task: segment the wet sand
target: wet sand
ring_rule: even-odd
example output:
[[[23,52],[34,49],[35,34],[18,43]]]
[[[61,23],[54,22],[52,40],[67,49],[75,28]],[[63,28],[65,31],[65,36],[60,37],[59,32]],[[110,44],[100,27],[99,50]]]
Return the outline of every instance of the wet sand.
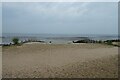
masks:
[[[34,43],[30,44],[25,44],[21,46],[17,46],[3,47],[3,56],[2,54],[3,60],[3,78],[46,78],[117,78],[118,76],[118,48],[116,47],[106,45],[96,44],[41,44],[37,43],[33,44]]]

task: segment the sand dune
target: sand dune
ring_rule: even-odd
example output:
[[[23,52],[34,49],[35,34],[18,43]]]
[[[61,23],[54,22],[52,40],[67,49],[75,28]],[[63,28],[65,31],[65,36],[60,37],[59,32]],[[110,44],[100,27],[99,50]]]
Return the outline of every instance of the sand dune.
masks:
[[[118,57],[117,59],[118,52],[118,48],[116,47],[106,45],[96,44],[25,44],[21,46],[17,46],[5,47],[3,49],[3,77],[6,78],[16,78],[14,77],[23,78],[28,78],[26,77],[32,78],[36,77],[37,78],[49,78],[49,77],[53,78],[57,77],[58,78],[69,78],[67,77],[74,78],[91,78],[95,77],[100,78],[114,78],[119,76],[117,75],[118,69],[118,61],[117,63]]]

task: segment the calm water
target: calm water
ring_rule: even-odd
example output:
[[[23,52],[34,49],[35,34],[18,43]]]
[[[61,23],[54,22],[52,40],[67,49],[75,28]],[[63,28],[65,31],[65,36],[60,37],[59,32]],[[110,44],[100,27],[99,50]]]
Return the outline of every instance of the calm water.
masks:
[[[86,34],[82,35],[78,34],[74,35],[60,34],[6,34],[8,33],[4,34],[3,34],[1,39],[0,37],[0,43],[5,44],[11,43],[13,38],[16,37],[17,37],[21,40],[20,41],[30,40],[28,39],[33,40],[38,40],[45,41],[47,43],[50,41],[52,41],[52,43],[68,43],[73,41],[76,40],[86,39],[87,38],[95,40],[106,40],[111,39],[109,40],[114,39],[118,39],[118,36],[116,35],[87,35],[89,34],[85,35]]]

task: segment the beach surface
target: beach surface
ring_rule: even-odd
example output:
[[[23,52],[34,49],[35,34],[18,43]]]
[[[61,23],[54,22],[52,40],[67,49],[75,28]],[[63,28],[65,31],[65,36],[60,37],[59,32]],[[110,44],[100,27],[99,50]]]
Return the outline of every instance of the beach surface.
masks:
[[[118,47],[111,46],[107,45],[99,44],[58,44],[45,44],[35,43],[32,43],[28,44],[24,44],[21,46],[17,46],[3,47],[3,51],[2,56],[3,60],[2,66],[3,64],[2,73],[2,77],[5,78],[117,78],[118,76]]]
[[[0,45],[0,79],[2,79],[2,47]]]

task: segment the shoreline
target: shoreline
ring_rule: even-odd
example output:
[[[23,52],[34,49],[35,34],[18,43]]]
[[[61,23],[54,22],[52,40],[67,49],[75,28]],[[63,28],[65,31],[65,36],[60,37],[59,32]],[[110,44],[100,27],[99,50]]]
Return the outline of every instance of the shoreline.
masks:
[[[91,40],[90,42],[88,41],[88,42],[85,42],[85,40],[69,41],[67,43],[55,43],[51,41],[50,42],[45,42],[45,41],[26,41],[26,42],[22,42],[17,44],[10,43],[10,44],[0,44],[0,46],[12,46],[12,45],[18,45],[18,46],[22,46],[23,44],[102,44],[102,45],[111,45],[112,46],[120,47],[120,40],[106,40],[106,41],[102,41],[100,40],[100,41],[94,41],[94,40]],[[84,42],[83,41],[84,41]]]
[[[69,35],[60,35],[62,36],[58,35],[54,36],[56,35],[45,35],[40,37],[40,35],[35,35],[37,36],[33,35],[35,36],[31,35],[25,36],[26,35],[21,35],[21,36],[16,34],[16,37],[15,35],[11,35],[11,37],[9,33],[8,35],[5,35],[7,36],[2,38],[1,37],[2,41],[0,45],[7,45],[14,44],[12,41],[12,39],[17,38],[19,39],[19,43],[35,42],[37,42],[50,43],[51,42],[55,44],[59,43],[63,44],[61,43],[66,43],[64,44],[69,43],[73,43],[77,41],[83,40],[84,43],[84,41],[88,43],[93,43],[91,42],[95,43],[93,42],[99,43],[100,41],[104,42],[105,41],[110,40],[114,42],[116,42],[118,40],[120,43],[120,38],[117,36],[108,35],[104,36],[106,35],[100,36],[101,35],[97,36],[88,36],[90,35],[86,36],[74,35],[75,36]]]

